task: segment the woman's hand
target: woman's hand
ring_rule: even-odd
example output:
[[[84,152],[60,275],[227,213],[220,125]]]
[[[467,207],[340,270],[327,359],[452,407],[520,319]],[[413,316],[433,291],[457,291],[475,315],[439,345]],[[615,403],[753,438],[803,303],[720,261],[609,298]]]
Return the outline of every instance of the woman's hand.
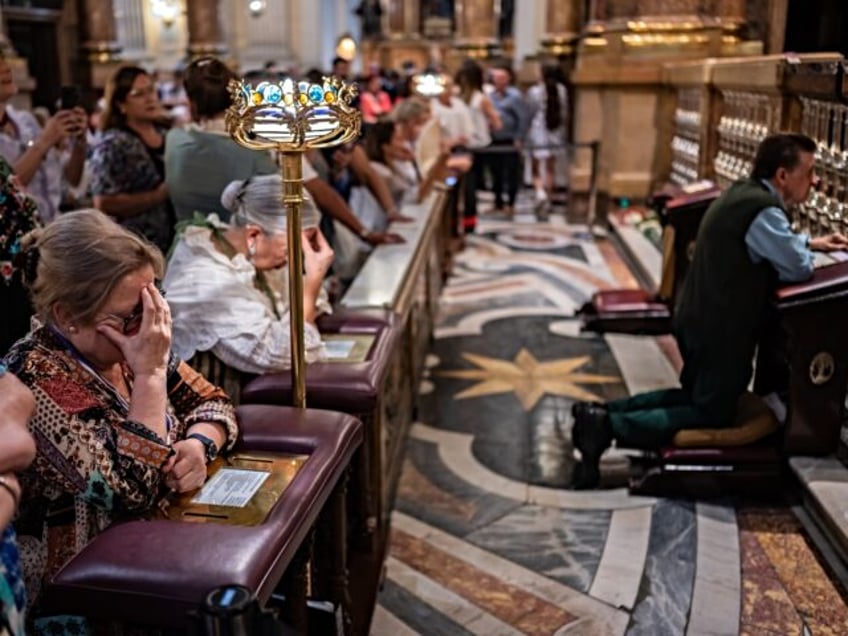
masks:
[[[41,139],[48,148],[52,147],[62,141],[67,137],[77,134],[78,123],[79,119],[78,115],[72,110],[61,110],[48,119],[41,134]]]
[[[306,291],[317,293],[334,259],[334,253],[321,232],[316,230],[303,232],[303,247],[305,274],[304,286]]]
[[[404,238],[399,234],[390,232],[374,233],[369,232],[363,239],[370,245],[375,246],[385,244],[402,244],[406,242]]]
[[[173,444],[174,454],[168,459],[162,469],[166,485],[173,490],[179,493],[195,490],[201,487],[206,480],[207,472],[205,449],[200,441],[192,438],[179,441]]]
[[[2,416],[0,423],[0,437],[3,441],[0,447],[0,472],[25,469],[34,458],[36,451],[35,443],[26,426],[36,409],[36,402],[33,393],[15,376],[11,372],[0,377],[0,412]]]
[[[153,283],[141,289],[142,319],[138,331],[131,335],[124,334],[108,324],[99,324],[97,330],[111,340],[122,352],[126,361],[136,378],[143,376],[153,376],[166,373],[171,341],[171,314],[167,303]]]

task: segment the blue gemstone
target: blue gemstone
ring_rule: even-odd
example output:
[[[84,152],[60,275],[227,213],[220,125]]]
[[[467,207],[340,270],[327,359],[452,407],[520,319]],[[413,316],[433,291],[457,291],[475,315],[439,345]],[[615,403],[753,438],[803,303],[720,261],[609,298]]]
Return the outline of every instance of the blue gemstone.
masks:
[[[323,88],[317,85],[313,85],[309,87],[308,94],[309,99],[313,102],[318,103],[322,102],[324,97],[324,93]]]
[[[281,101],[282,97],[282,90],[280,86],[275,84],[269,84],[264,87],[263,93],[263,97],[266,102],[269,103],[275,104]]]

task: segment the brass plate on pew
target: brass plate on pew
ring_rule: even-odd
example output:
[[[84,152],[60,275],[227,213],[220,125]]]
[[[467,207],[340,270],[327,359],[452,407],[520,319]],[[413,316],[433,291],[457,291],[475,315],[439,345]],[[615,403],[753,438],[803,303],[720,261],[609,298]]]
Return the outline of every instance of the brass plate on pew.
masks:
[[[207,480],[203,488],[191,492],[171,495],[161,503],[158,510],[151,516],[155,519],[168,519],[176,521],[207,523],[219,523],[228,525],[253,526],[263,523],[271,510],[307,460],[309,455],[291,455],[275,453],[245,451],[231,455],[225,459],[218,458],[210,465]],[[218,499],[231,490],[224,482],[225,478],[237,486],[239,476],[248,478],[240,481],[246,486],[261,483],[245,505],[219,505],[208,503],[197,503],[196,499]],[[233,503],[240,503],[237,493],[228,497]]]
[[[351,334],[339,333],[337,334],[322,334],[322,340],[325,344],[325,348],[327,355],[325,362],[332,363],[357,363],[366,361],[377,334]]]

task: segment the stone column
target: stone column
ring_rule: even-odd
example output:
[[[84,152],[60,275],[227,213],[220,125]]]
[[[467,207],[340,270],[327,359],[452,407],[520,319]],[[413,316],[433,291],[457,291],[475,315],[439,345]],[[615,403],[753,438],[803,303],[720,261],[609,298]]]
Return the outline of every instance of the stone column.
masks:
[[[219,56],[226,52],[226,48],[223,44],[223,38],[217,0],[191,0],[186,3],[187,13],[188,53],[191,58],[206,55],[212,55]]]
[[[390,38],[403,38],[418,37],[420,33],[420,15],[421,9],[419,0],[386,0],[384,4],[384,24],[387,28],[387,33]]]
[[[501,53],[498,41],[496,37],[497,29],[497,14],[495,8],[495,2],[491,0],[462,0],[455,3],[455,10],[456,32],[454,44],[465,56],[483,59],[492,58]]]
[[[731,38],[735,41],[739,41],[739,34],[746,21],[746,0],[713,0],[714,7],[711,15],[715,15],[719,21],[726,36]]]
[[[574,49],[573,45],[579,35],[582,0],[548,0],[546,14],[546,31],[541,40],[541,49],[544,54],[551,56],[568,55],[572,54]]]
[[[399,68],[404,61],[411,61],[419,68],[425,68],[430,60],[430,43],[421,36],[421,0],[383,0],[383,25],[387,37],[381,41],[362,42],[362,59],[364,65],[377,61],[383,68]]]
[[[81,23],[83,34],[83,40],[81,45],[87,64],[88,78],[92,86],[100,87],[104,86],[109,76],[121,60],[121,47],[116,41],[116,30],[113,5],[112,0],[83,0],[80,6],[82,10]]]
[[[768,23],[767,38],[765,52],[767,54],[772,54],[781,53],[784,48],[785,35],[788,12],[788,0],[769,0],[767,25]]]

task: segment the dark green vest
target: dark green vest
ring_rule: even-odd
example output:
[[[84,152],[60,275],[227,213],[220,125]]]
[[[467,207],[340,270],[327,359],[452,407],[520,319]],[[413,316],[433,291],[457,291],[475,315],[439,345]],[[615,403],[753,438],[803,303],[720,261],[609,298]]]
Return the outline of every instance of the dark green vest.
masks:
[[[766,307],[777,280],[775,269],[767,262],[752,264],[745,241],[748,229],[758,213],[767,207],[777,207],[785,211],[779,197],[770,193],[764,185],[755,180],[745,179],[736,182],[709,207],[698,230],[695,251],[674,315],[675,332],[692,349],[714,348],[723,352],[717,356],[729,365],[749,365],[754,353]]]

